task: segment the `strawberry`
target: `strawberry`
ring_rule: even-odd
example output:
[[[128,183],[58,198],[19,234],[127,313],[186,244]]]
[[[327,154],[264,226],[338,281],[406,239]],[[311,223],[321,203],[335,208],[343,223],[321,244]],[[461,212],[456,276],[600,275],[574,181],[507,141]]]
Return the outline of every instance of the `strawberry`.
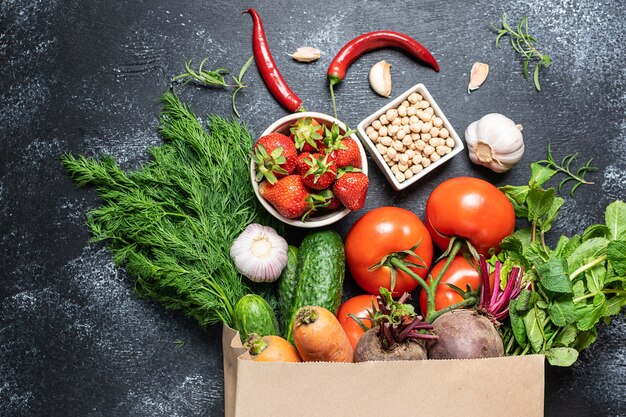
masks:
[[[325,208],[329,210],[336,210],[343,207],[343,205],[336,196],[333,195],[330,199],[327,206]]]
[[[309,154],[309,157],[302,161],[307,165],[308,169],[301,176],[305,185],[311,189],[322,190],[329,187],[337,177],[337,169],[331,154],[324,155],[320,153]]]
[[[299,175],[289,175],[279,179],[275,184],[271,184],[267,180],[259,184],[259,193],[265,199],[283,216],[289,218],[302,218],[303,221],[309,215],[317,208],[327,206],[330,198],[330,192],[328,191],[318,194],[310,194]]]
[[[260,138],[255,144],[254,149],[253,159],[257,166],[256,180],[261,181],[264,177],[272,184],[276,183],[277,179],[291,174],[295,169],[297,157],[297,152],[294,143],[288,136],[278,133],[272,133]]]
[[[303,152],[298,154],[296,163],[296,167],[294,173],[301,176],[305,174],[310,168],[310,166],[307,162],[307,160],[311,160],[310,159],[311,154],[308,152]]]
[[[342,204],[351,210],[354,211],[361,209],[364,205],[369,183],[368,177],[363,172],[345,172],[334,182],[332,190],[334,195],[339,199]]]
[[[358,145],[353,139],[349,138],[345,138],[340,141],[338,149],[331,151],[334,155],[335,163],[337,168],[352,167],[357,168],[361,168],[362,164],[360,150]]]
[[[296,149],[300,151],[311,152],[321,152],[324,146],[323,137],[323,128],[317,120],[310,117],[298,119],[292,126],[290,129],[291,134],[290,138],[294,141]]]

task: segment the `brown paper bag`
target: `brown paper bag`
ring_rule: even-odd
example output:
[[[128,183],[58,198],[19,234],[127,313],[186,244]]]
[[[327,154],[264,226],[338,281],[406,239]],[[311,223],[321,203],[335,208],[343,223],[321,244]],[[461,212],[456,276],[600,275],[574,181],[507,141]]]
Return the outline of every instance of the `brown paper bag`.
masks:
[[[542,417],[544,405],[544,356],[536,355],[470,360],[440,360],[352,363],[259,363],[238,358],[244,351],[238,333],[233,329],[224,327],[223,335],[225,392],[225,417],[378,417],[382,416],[405,417],[503,417]]]

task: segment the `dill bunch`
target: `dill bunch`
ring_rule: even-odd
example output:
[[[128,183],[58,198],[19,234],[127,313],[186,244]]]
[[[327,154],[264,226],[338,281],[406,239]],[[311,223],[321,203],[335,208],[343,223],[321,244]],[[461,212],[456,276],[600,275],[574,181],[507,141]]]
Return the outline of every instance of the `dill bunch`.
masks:
[[[252,284],[237,272],[229,256],[229,249],[235,237],[249,224],[255,222],[278,226],[258,203],[250,183],[249,158],[253,141],[247,128],[236,120],[230,121],[218,116],[208,116],[206,131],[194,113],[171,92],[165,92],[161,99],[163,105],[158,128],[165,140],[164,144],[150,150],[152,160],[135,172],[124,173],[112,158],[105,156],[98,159],[65,155],[62,159],[65,168],[78,186],[93,184],[102,200],[101,206],[89,212],[87,222],[94,242],[106,241],[116,264],[124,266],[136,279],[138,293],[153,298],[168,308],[180,310],[203,325],[223,323],[233,326],[234,304],[244,295],[253,291]]]

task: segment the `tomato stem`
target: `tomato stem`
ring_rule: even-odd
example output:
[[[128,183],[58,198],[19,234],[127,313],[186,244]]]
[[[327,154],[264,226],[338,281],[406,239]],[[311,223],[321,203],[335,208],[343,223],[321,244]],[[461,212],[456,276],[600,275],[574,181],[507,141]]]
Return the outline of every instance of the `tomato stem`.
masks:
[[[458,308],[464,307],[468,307],[473,305],[479,300],[475,297],[469,297],[459,302],[458,302],[436,311],[429,312],[426,320],[430,323],[434,322],[438,317],[448,312]]]

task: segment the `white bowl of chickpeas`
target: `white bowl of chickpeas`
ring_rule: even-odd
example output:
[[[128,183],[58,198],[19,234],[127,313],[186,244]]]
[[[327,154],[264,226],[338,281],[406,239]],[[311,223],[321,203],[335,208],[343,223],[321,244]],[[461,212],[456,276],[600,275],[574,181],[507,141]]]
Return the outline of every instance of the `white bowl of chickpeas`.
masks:
[[[362,142],[368,150],[395,190],[403,190],[448,161],[464,149],[464,144],[424,85],[420,83],[406,91],[391,102],[359,123],[357,129]]]

